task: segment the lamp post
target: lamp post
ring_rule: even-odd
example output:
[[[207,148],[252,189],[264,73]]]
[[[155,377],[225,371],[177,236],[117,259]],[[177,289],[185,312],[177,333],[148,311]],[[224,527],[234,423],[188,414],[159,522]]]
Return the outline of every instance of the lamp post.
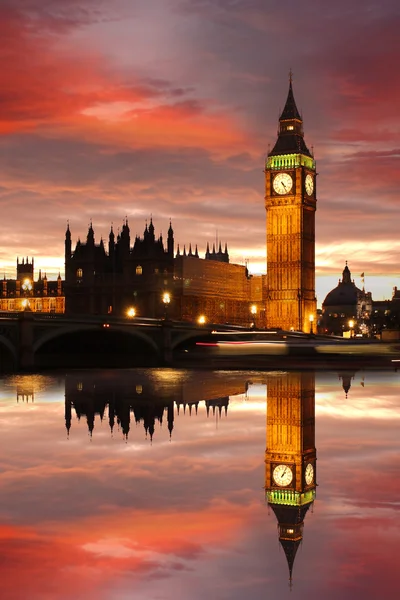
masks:
[[[200,315],[198,318],[198,324],[202,325],[206,323],[206,319],[205,315]]]
[[[134,307],[129,307],[126,313],[126,314],[128,318],[134,318],[136,315],[136,311]]]
[[[310,314],[309,316],[310,326],[310,335],[313,335],[313,326],[314,318],[314,314]]]
[[[167,320],[168,310],[168,306],[171,300],[171,297],[169,293],[167,292],[166,292],[163,294],[162,301],[164,304],[164,319]]]
[[[354,322],[353,320],[349,320],[350,336],[351,339],[353,336],[353,332]]]

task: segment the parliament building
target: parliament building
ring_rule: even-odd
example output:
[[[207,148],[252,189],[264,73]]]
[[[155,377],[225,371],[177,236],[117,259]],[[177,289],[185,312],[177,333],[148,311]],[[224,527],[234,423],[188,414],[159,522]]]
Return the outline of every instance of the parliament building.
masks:
[[[199,254],[197,246],[175,250],[174,233],[170,222],[166,240],[156,235],[152,218],[142,234],[132,239],[127,217],[116,236],[111,226],[108,239],[96,242],[94,229],[91,222],[85,240],[72,243],[72,233],[68,224],[65,236],[65,281],[58,280],[50,285],[45,275],[34,282],[33,264],[18,265],[16,281],[3,281],[2,310],[23,310],[65,312],[69,314],[108,315],[124,316],[128,313],[139,317],[168,318],[180,320],[226,323],[248,326],[311,331],[316,317],[315,264],[316,162],[305,142],[302,118],[297,108],[290,75],[289,89],[285,105],[279,120],[278,137],[265,162],[266,255],[267,275],[250,275],[246,266],[230,263],[227,245],[208,245],[203,258]]]
[[[104,314],[124,316],[133,310],[137,317],[162,318],[168,314],[168,318],[180,320],[196,321],[201,317],[211,323],[228,323],[249,326],[252,322],[257,326],[264,326],[263,277],[250,275],[245,266],[230,263],[227,245],[216,248],[207,246],[204,258],[199,257],[198,247],[175,251],[174,232],[170,223],[165,244],[161,235],[156,237],[153,221],[146,225],[142,237],[136,236],[132,245],[128,221],[126,218],[120,232],[116,237],[111,226],[107,249],[102,239],[96,244],[93,225],[90,224],[85,242],[78,241],[72,250],[71,230],[68,225],[65,237],[65,282],[66,312],[70,314]],[[162,301],[168,293],[168,306]]]

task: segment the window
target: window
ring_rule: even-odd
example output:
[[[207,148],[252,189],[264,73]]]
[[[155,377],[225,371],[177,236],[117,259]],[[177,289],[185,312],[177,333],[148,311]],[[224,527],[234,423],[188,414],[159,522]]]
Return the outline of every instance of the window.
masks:
[[[76,273],[77,279],[82,279],[83,275],[83,270],[80,268],[78,268]]]
[[[142,266],[138,265],[136,268],[136,275],[142,275],[143,271]]]

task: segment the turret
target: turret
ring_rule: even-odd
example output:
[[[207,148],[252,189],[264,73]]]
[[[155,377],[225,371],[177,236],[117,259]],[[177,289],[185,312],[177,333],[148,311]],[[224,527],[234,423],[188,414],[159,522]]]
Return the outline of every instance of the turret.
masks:
[[[94,247],[94,242],[95,244],[94,237],[94,231],[92,226],[92,222],[90,222],[88,230],[87,239],[87,243],[88,247]]]
[[[67,263],[71,256],[71,252],[72,248],[71,243],[71,234],[69,226],[69,222],[67,225],[67,229],[65,235],[65,262]]]
[[[115,236],[113,231],[113,227],[111,224],[111,227],[109,235],[109,242],[108,246],[109,250],[109,255],[111,263],[112,264],[113,264],[115,255]]]
[[[225,252],[224,250],[225,257],[225,261],[229,263],[229,257],[227,243],[225,243]]]
[[[150,240],[154,242],[155,238],[154,231],[154,226],[152,221],[152,217],[151,216],[150,223],[149,228],[148,228]]]
[[[170,258],[173,258],[174,254],[174,235],[172,227],[171,220],[168,231],[167,246],[167,251]]]
[[[128,224],[128,219],[126,218],[122,228],[122,230],[119,243],[121,248],[121,256],[125,258],[129,256],[130,250],[130,230]]]

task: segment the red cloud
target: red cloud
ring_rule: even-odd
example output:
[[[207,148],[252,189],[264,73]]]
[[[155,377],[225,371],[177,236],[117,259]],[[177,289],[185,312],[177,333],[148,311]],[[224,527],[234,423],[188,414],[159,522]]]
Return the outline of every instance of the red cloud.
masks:
[[[237,125],[224,114],[208,112],[206,106],[192,100],[176,102],[177,90],[165,82],[150,79],[141,81],[133,74],[129,83],[122,73],[98,53],[86,50],[82,53],[69,42],[67,37],[54,36],[57,19],[52,15],[45,14],[33,20],[28,11],[18,12],[3,6],[0,17],[0,56],[5,67],[0,72],[0,133],[24,132],[39,128],[47,136],[78,137],[82,139],[100,141],[119,146],[206,146],[231,148],[233,144],[244,145],[245,140]],[[72,18],[68,23],[71,28],[75,22]],[[180,98],[185,90],[179,89]]]

